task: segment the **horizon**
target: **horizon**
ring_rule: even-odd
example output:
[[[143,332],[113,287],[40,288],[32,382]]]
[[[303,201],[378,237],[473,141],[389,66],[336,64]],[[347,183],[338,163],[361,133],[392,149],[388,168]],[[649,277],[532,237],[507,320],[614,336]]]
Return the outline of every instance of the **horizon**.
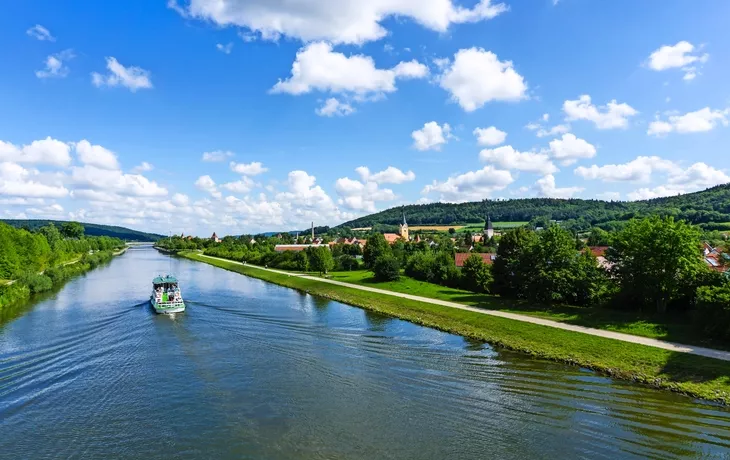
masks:
[[[686,8],[685,3],[652,1],[586,4],[573,0],[542,0],[528,4],[507,0],[424,0],[430,7],[415,11],[403,0],[387,0],[379,9],[355,0],[327,6],[320,0],[302,0],[312,8],[294,9],[251,0],[187,1],[164,0],[134,4],[63,5],[46,0],[9,4],[0,22],[0,55],[6,63],[1,92],[6,108],[0,115],[0,219],[67,220],[124,227],[157,234],[257,234],[318,226],[336,226],[363,216],[406,205],[528,198],[568,198],[634,201],[695,192],[730,182],[723,151],[730,140],[730,89],[727,84],[730,32],[724,24],[730,4],[718,3],[712,9]]]

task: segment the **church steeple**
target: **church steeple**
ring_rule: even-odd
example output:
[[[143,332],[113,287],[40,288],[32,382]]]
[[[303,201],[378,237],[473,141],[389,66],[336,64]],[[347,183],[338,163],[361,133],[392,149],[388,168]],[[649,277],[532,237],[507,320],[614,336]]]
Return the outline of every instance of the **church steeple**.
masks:
[[[487,214],[484,231],[483,230],[484,236],[484,238],[489,239],[491,239],[494,235],[493,225],[489,214]]]
[[[402,212],[403,219],[403,223],[399,225],[399,233],[400,237],[406,241],[409,241],[409,232],[408,225],[406,219],[404,209]]]

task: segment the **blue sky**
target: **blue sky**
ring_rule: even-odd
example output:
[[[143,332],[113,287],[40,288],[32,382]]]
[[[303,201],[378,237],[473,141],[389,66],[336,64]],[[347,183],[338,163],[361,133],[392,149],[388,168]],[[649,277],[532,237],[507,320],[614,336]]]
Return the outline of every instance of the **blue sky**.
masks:
[[[716,1],[698,9],[678,1],[613,2],[476,0],[223,0],[99,2],[65,3],[30,0],[9,4],[0,20],[0,102],[0,217],[55,218],[124,225],[145,230],[222,234],[305,228],[310,221],[329,226],[360,215],[406,203],[543,196],[632,200],[693,191],[730,181],[725,151],[730,139],[729,32],[722,19],[730,16],[730,4]]]

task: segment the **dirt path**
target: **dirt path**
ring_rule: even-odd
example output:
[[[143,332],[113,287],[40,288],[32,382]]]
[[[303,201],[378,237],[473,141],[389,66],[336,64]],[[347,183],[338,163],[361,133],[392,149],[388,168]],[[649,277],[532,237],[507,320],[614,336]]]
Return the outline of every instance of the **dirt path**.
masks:
[[[713,358],[725,361],[730,361],[730,352],[701,347],[686,345],[627,334],[575,325],[524,315],[493,310],[482,309],[444,300],[434,299],[338,281],[304,274],[294,273],[251,265],[220,258],[198,254],[202,257],[219,260],[280,274],[299,277],[358,290],[370,292],[453,308],[539,325],[632,343],[678,352]]]

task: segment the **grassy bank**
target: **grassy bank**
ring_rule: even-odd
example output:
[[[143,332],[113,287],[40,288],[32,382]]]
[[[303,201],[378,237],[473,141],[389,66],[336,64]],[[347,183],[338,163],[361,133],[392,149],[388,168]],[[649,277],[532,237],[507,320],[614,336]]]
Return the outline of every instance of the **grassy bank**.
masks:
[[[0,309],[13,304],[27,300],[36,294],[52,290],[71,278],[94,268],[112,259],[113,256],[125,253],[126,248],[118,252],[106,251],[99,251],[92,254],[86,254],[82,256],[74,263],[65,263],[48,269],[41,274],[28,274],[20,278],[10,285],[0,286]]]
[[[377,282],[370,271],[363,270],[347,272],[331,272],[331,278],[340,281],[436,299],[444,300],[486,309],[510,312],[548,319],[565,323],[692,345],[721,349],[730,349],[727,344],[709,338],[697,331],[687,314],[664,315],[648,314],[632,311],[622,311],[605,308],[589,308],[564,305],[540,305],[533,302],[523,302],[513,299],[508,299],[493,295],[476,293],[459,289],[451,288],[416,280],[403,275],[399,281],[389,282]]]
[[[182,256],[280,285],[297,289],[390,316],[400,318],[415,323],[487,342],[496,346],[526,353],[533,356],[590,368],[613,377],[634,381],[714,401],[730,404],[730,362],[684,354],[526,323],[379,294],[356,290],[289,275],[274,273],[221,260],[206,258],[194,253],[181,253]]]

